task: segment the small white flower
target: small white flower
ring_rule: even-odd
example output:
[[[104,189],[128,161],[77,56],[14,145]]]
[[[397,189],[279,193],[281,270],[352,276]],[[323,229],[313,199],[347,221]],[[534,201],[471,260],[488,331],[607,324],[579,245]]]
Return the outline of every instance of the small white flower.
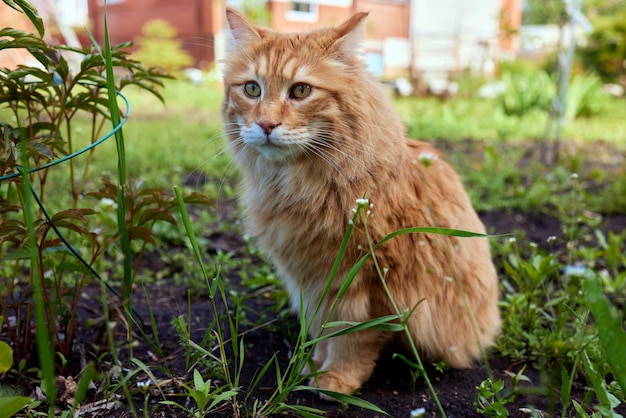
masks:
[[[148,379],[143,381],[138,381],[136,384],[137,387],[141,388],[150,386],[152,380]]]
[[[389,271],[389,268],[387,267],[383,267],[383,275],[386,276]]]
[[[356,199],[356,202],[359,207],[366,206],[369,204],[369,200],[366,198],[358,198],[360,199]]]
[[[510,237],[509,239],[509,243],[514,243],[516,242],[516,238],[514,237]]]
[[[423,162],[426,161],[432,161],[437,160],[437,156],[430,152],[423,152],[418,155],[418,159]]]
[[[530,242],[529,245],[531,248],[535,249],[539,246],[534,242]]]
[[[416,408],[418,409],[411,410],[410,413],[410,418],[417,418],[425,416],[426,412],[425,408]]]
[[[106,207],[111,207],[116,208],[117,206],[116,202],[112,199],[108,198],[102,198],[99,203],[100,203],[101,206]]]
[[[449,276],[446,276],[444,277],[445,281],[452,283],[453,282],[453,278]]]
[[[552,243],[556,241],[556,236],[552,235],[547,238],[547,242],[550,243]]]
[[[570,175],[570,179],[572,180],[576,180],[578,179],[578,175],[577,173],[573,173]]]
[[[348,222],[349,225],[352,225],[353,223],[352,219],[351,218]]]
[[[418,159],[427,167],[431,165],[431,163],[437,160],[438,158],[437,156],[430,152],[423,152],[418,155]]]

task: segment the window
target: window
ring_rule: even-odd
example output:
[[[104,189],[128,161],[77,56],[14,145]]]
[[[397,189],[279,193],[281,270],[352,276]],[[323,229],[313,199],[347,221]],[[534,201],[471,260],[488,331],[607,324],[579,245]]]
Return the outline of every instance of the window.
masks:
[[[319,11],[318,10],[318,6],[316,3],[308,2],[302,2],[298,1],[289,3],[291,4],[290,10],[286,12],[286,19],[291,21],[314,22],[318,20]]]
[[[297,2],[292,2],[292,10],[298,12],[302,12],[311,13],[312,6],[311,3]]]

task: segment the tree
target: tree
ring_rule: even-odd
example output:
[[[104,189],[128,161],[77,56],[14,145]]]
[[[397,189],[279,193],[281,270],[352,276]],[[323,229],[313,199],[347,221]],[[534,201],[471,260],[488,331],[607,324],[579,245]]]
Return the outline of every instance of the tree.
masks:
[[[532,24],[556,24],[560,22],[565,11],[565,5],[563,0],[524,0],[523,21],[521,22],[525,25]]]
[[[142,30],[143,36],[136,38],[136,43],[139,47],[137,51],[133,54],[135,59],[142,62],[149,67],[157,67],[169,73],[174,73],[193,65],[194,61],[193,57],[186,51],[182,47],[182,42],[177,37],[177,32],[176,28],[165,20],[156,19],[150,21],[143,25]]]
[[[600,16],[593,20],[594,26],[594,31],[589,37],[586,46],[580,51],[581,57],[586,68],[595,72],[602,77],[603,80],[611,82],[624,82],[626,78],[626,8],[620,12],[610,16]]]

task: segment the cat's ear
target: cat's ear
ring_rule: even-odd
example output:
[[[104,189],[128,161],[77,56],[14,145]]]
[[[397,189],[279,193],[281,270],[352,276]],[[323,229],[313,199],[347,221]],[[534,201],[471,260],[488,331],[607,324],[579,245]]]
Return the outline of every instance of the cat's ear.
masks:
[[[337,28],[339,33],[339,37],[335,43],[339,57],[363,57],[367,17],[370,13],[361,12],[355,14],[349,19]]]
[[[238,46],[244,46],[252,42],[258,41],[262,36],[262,31],[256,28],[250,23],[246,19],[241,13],[232,8],[228,7],[226,10],[226,17],[232,38],[231,40],[235,48]]]

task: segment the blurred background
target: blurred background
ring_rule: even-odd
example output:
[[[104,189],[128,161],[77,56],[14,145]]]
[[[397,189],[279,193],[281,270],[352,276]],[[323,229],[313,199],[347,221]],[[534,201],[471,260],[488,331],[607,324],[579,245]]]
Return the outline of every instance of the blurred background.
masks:
[[[624,66],[626,6],[623,1],[611,0],[564,1],[560,0],[444,0],[435,2],[423,0],[315,0],[298,2],[281,0],[239,0],[225,3],[241,10],[256,23],[283,31],[295,31],[339,23],[358,11],[369,11],[366,51],[366,57],[370,70],[383,79],[402,77],[412,80],[419,78],[426,87],[437,91],[451,87],[443,82],[466,70],[486,75],[496,74],[501,63],[523,58],[538,62],[552,59],[560,44],[573,40],[580,51],[580,66],[594,71],[606,82],[624,86]],[[193,69],[210,70],[224,54],[224,2],[207,0],[183,0],[172,2],[157,0],[109,0],[106,7],[112,44],[134,41],[134,50],[147,65],[157,64],[169,70]],[[105,9],[103,0],[34,0],[34,4],[41,14],[48,29],[48,42],[77,46],[91,44],[87,29],[100,44],[103,39],[103,17]],[[24,15],[6,10],[0,17],[0,26],[28,27],[28,20]],[[24,51],[4,51],[0,58],[0,65],[22,63],[30,59]]]

